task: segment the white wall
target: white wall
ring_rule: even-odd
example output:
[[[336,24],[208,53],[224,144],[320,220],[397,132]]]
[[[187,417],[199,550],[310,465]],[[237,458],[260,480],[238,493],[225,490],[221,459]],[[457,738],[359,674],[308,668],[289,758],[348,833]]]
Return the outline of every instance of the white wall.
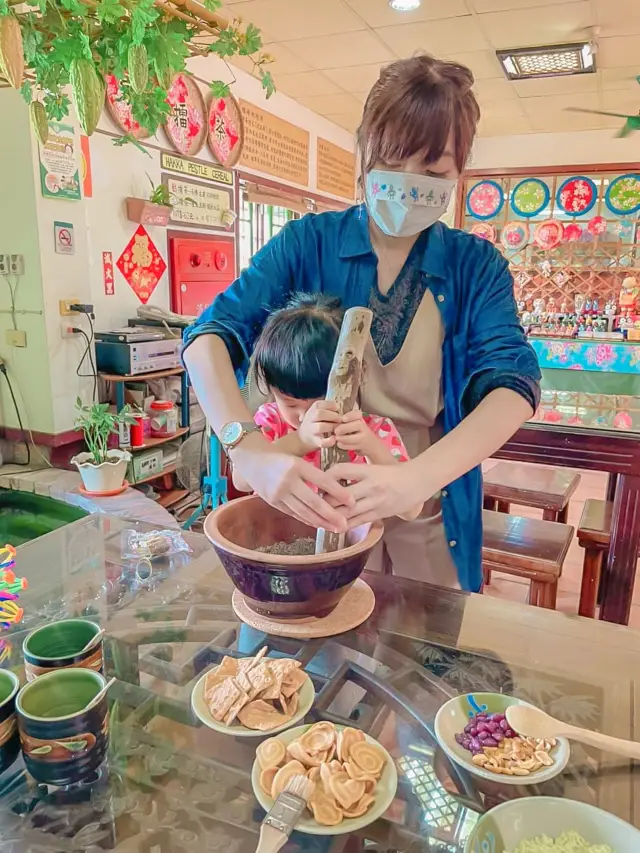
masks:
[[[480,137],[474,144],[469,169],[504,169],[518,167],[569,165],[587,163],[629,163],[640,162],[640,132],[623,139],[616,138],[613,131],[609,129],[577,132],[514,135],[506,137]]]
[[[150,191],[147,173],[155,184],[160,183],[160,148],[172,152],[162,130],[147,143],[157,147],[146,147],[149,157],[132,145],[117,147],[113,146],[113,136],[120,134],[105,111],[97,132],[90,139],[94,197],[76,202],[66,202],[41,198],[37,170],[37,148],[34,143],[33,165],[36,182],[35,192],[42,267],[46,330],[52,379],[53,433],[64,432],[73,428],[75,399],[79,394],[86,400],[90,398],[91,381],[76,377],[76,368],[84,347],[82,338],[63,339],[61,335],[62,320],[59,315],[59,300],[75,298],[95,306],[96,328],[103,330],[124,324],[141,303],[114,265],[138,226],[126,218],[124,202],[127,196],[145,197]],[[259,81],[242,71],[234,69],[235,82],[231,89],[237,97],[255,103],[268,111],[310,132],[310,162],[308,191],[316,191],[316,140],[319,136],[351,151],[354,147],[353,135],[278,92],[267,101]],[[220,79],[230,83],[233,77],[226,65],[215,57],[192,60],[188,66],[197,77],[208,81]],[[57,220],[73,223],[75,230],[76,250],[73,256],[55,254],[52,223]],[[103,283],[102,255],[104,251],[112,251],[115,277],[115,296],[105,296]],[[169,281],[165,272],[148,302],[169,309]],[[148,232],[168,265],[166,228],[149,227]],[[206,145],[197,155],[197,159],[214,163]],[[85,319],[74,316],[73,321],[88,329]],[[200,85],[206,98],[206,85]]]

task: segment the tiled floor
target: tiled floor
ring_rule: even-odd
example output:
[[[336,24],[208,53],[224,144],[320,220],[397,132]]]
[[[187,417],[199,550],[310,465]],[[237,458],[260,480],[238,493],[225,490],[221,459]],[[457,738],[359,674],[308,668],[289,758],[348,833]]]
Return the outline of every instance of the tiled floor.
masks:
[[[575,538],[566,559],[559,585],[557,609],[565,613],[577,614],[584,552],[578,545]],[[580,519],[585,500],[592,498],[604,499],[607,480],[607,474],[591,471],[579,471],[581,482],[570,503],[569,523],[576,528]],[[491,585],[485,589],[485,593],[494,597],[526,602],[528,594],[529,585],[527,581],[493,572]],[[635,588],[631,615],[629,625],[640,629],[640,581]],[[541,511],[513,505],[512,514],[541,518]],[[497,464],[493,459],[483,465],[485,471]]]

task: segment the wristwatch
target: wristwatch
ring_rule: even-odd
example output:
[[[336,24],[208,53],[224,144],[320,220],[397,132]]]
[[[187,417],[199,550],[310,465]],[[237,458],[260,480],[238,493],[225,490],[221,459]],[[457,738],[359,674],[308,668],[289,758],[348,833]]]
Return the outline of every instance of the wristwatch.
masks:
[[[229,422],[222,427],[219,437],[222,447],[227,454],[233,449],[249,434],[260,431],[260,428],[253,422]]]

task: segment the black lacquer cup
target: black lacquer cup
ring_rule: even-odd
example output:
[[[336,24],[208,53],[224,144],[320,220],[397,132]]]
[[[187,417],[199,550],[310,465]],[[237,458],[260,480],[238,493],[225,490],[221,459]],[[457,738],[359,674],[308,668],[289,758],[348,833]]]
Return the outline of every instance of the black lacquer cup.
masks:
[[[77,618],[62,620],[41,626],[28,634],[23,643],[23,653],[27,681],[31,681],[40,676],[57,669],[72,667],[81,667],[102,673],[103,661],[103,648],[102,639],[99,635],[101,629],[98,624],[86,619]],[[95,636],[96,642],[90,643]]]
[[[104,677],[95,671],[79,668],[58,670],[39,677],[22,688],[18,694],[16,704],[20,738],[25,765],[30,774],[38,781],[63,786],[88,779],[105,759],[108,745],[108,705],[106,695],[96,704],[87,710],[89,704],[106,685]]]

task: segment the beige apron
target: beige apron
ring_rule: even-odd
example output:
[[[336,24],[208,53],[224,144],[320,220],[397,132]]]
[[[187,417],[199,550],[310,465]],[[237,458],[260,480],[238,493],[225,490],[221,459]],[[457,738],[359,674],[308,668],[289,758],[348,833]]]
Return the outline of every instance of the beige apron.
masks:
[[[361,393],[361,408],[366,412],[391,418],[398,429],[411,459],[426,450],[441,434],[437,420],[443,408],[441,375],[444,329],[441,317],[431,292],[426,291],[399,352],[389,364],[382,366],[370,336],[365,352],[365,370]],[[394,518],[385,520],[385,533],[383,541],[373,554],[366,568],[376,571],[386,569],[390,563],[393,573],[400,576],[448,587],[459,588],[457,573],[446,538],[438,494],[426,502],[419,518],[409,522]]]

